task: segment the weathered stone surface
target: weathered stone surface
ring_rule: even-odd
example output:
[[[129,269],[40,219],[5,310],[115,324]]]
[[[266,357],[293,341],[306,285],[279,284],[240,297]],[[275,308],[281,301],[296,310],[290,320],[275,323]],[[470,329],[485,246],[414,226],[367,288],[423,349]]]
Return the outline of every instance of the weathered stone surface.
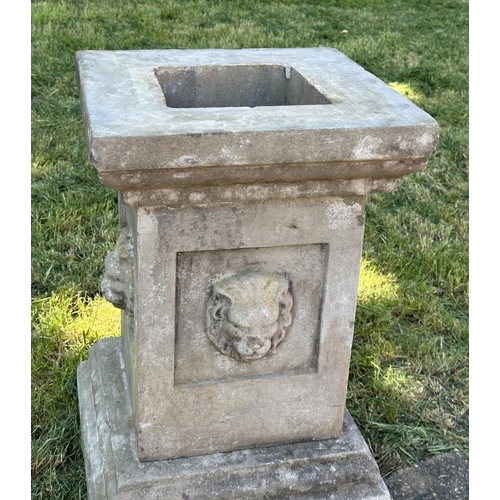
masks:
[[[342,434],[339,439],[312,441],[186,458],[151,462],[139,462],[136,438],[133,428],[129,397],[119,339],[103,339],[91,348],[88,361],[81,364],[78,370],[78,385],[89,500],[227,500],[269,499],[274,500],[391,500],[388,491],[380,476],[378,468],[355,424],[349,414],[345,413]]]
[[[135,421],[138,431],[139,454],[142,460],[158,460],[240,449],[257,445],[279,444],[299,440],[337,438],[342,430],[364,225],[364,198],[354,197],[307,200],[295,200],[293,204],[282,200],[246,204],[197,207],[141,207],[128,209],[135,226],[134,235],[137,252],[136,269],[134,331],[134,358],[128,359]],[[279,275],[288,281],[293,301],[292,320],[278,348],[257,360],[245,364],[224,354],[210,340],[205,317],[214,285],[246,271]]]
[[[82,51],[77,54],[77,68],[84,121],[90,158],[105,185],[123,191],[126,203],[136,205],[165,204],[169,205],[244,201],[256,196],[260,199],[307,197],[365,194],[371,191],[393,189],[397,178],[423,168],[437,143],[438,125],[430,116],[338,51],[330,48],[305,49],[181,50],[119,51]],[[261,183],[249,193],[244,184]],[[261,184],[270,182],[278,184],[273,187]]]

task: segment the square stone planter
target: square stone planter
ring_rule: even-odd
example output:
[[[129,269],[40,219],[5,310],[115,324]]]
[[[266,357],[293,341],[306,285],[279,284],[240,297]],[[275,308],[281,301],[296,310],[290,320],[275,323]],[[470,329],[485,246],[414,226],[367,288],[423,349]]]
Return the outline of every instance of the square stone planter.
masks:
[[[365,199],[370,192],[393,190],[401,176],[423,169],[438,140],[438,125],[429,115],[333,48],[304,49],[86,51],[77,53],[78,80],[89,156],[103,184],[119,191],[120,227],[116,249],[108,255],[102,288],[107,299],[123,309],[121,345],[108,352],[122,363],[124,386],[116,404],[111,396],[104,398],[104,414],[100,406],[90,411],[89,380],[99,372],[104,379],[121,377],[96,349],[79,373],[82,420],[109,426],[124,403],[130,411],[126,435],[120,432],[105,445],[96,443],[92,455],[89,437],[84,433],[88,470],[117,469],[117,442],[126,447],[137,471],[144,462],[163,464],[167,461],[273,446],[299,446],[292,443],[329,442],[339,438],[347,420],[345,403],[363,237]],[[331,498],[320,479],[307,482],[308,497],[297,491],[282,497],[275,485],[261,491],[261,498]],[[389,498],[379,475],[374,475],[374,491],[344,498]],[[362,453],[367,471],[374,462],[366,447]],[[167,494],[164,498],[183,498],[182,486]],[[227,498],[204,490],[200,498]],[[100,383],[93,380],[91,394],[100,393]],[[111,490],[121,492],[114,472]],[[331,464],[348,463],[337,455]],[[122,493],[107,497],[128,498]]]

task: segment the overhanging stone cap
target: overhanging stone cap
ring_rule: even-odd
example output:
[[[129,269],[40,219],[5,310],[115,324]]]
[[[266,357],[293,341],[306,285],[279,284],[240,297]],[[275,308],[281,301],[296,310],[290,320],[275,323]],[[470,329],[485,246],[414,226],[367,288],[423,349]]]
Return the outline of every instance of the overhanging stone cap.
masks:
[[[420,159],[424,163],[437,145],[438,125],[432,117],[335,49],[327,48],[294,49],[91,51],[77,52],[77,70],[89,155],[99,172],[146,170],[235,165],[260,165]],[[154,69],[167,67],[225,65],[257,65],[272,64],[293,68],[332,103],[323,105],[181,108],[168,108]]]

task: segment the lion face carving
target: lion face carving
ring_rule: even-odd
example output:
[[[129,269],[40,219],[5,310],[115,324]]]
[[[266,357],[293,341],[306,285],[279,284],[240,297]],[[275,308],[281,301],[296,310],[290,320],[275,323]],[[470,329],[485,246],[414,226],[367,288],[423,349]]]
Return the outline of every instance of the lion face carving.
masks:
[[[293,298],[289,290],[289,281],[280,275],[263,272],[244,272],[225,279],[214,284],[212,288],[212,293],[208,302],[206,315],[207,327],[207,335],[220,352],[234,359],[248,362],[261,358],[276,347],[285,337],[286,329],[292,322],[291,310],[293,303]]]
[[[116,248],[105,257],[105,274],[101,284],[101,290],[105,298],[117,308],[125,310],[128,315],[132,316],[134,311],[134,289],[133,278],[134,256],[134,248],[132,230],[128,227],[124,227],[119,231],[117,239]]]

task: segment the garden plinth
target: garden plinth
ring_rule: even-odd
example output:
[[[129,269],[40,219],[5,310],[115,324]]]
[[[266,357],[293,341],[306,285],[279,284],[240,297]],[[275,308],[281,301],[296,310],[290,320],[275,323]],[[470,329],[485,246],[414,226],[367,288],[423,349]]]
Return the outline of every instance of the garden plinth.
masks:
[[[345,406],[365,217],[366,196],[373,192],[394,190],[400,177],[423,169],[437,144],[438,124],[426,113],[334,48],[298,49],[87,51],[77,53],[77,71],[88,153],[102,183],[119,192],[119,228],[116,247],[106,258],[102,292],[122,313],[121,339],[103,339],[93,346],[78,375],[83,442],[90,498],[200,499],[301,498],[389,499],[375,462]]]

